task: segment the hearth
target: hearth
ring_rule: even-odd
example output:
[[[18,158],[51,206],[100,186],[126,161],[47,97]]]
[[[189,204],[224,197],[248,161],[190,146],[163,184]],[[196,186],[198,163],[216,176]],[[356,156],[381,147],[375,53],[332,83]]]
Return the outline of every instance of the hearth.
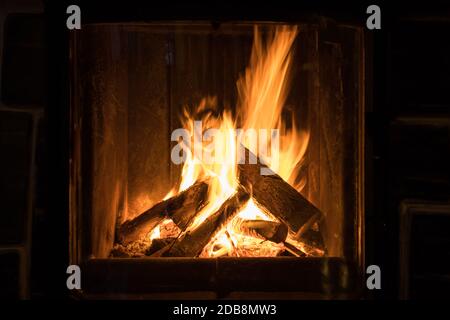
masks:
[[[363,187],[364,41],[362,28],[322,17],[313,16],[304,21],[168,21],[89,23],[70,35],[70,119],[72,148],[70,158],[70,261],[83,267],[83,295],[161,296],[183,292],[183,297],[215,297],[270,293],[277,295],[296,293],[298,297],[346,297],[358,295],[357,280],[363,265]]]

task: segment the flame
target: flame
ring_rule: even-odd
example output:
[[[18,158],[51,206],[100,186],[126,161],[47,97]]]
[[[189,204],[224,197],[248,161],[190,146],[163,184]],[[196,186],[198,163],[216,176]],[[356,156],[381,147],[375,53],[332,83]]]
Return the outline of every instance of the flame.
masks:
[[[150,232],[150,237],[149,235],[150,240],[152,240],[157,239],[161,237],[160,229],[160,225],[156,226],[153,230],[153,231]]]
[[[166,237],[167,236],[173,236],[173,232],[179,230],[176,226],[171,219],[165,219],[155,227],[149,234],[149,239],[152,240]],[[175,228],[177,230],[172,230]]]
[[[237,82],[238,97],[237,112],[238,116],[233,118],[231,111],[227,110],[217,113],[217,100],[213,97],[205,97],[194,110],[190,111],[186,108],[181,119],[183,127],[189,131],[191,140],[181,142],[182,149],[187,157],[182,169],[181,180],[178,190],[172,190],[166,195],[166,199],[188,188],[200,179],[209,178],[208,203],[197,215],[187,230],[195,229],[209,216],[218,210],[222,204],[236,192],[238,186],[237,145],[238,135],[236,131],[238,123],[242,129],[267,130],[278,129],[280,133],[279,155],[258,152],[258,148],[266,148],[273,145],[270,141],[268,145],[251,143],[247,136],[241,142],[250,150],[264,160],[269,167],[286,181],[300,191],[305,182],[295,183],[309,140],[309,133],[300,131],[293,120],[289,123],[283,122],[282,113],[288,93],[292,58],[292,47],[298,32],[297,27],[282,26],[270,31],[264,41],[259,29],[255,26],[253,47],[249,65],[244,74]],[[233,255],[238,256],[249,247],[260,247],[264,255],[275,255],[282,249],[282,244],[272,243],[261,245],[262,240],[239,233],[237,224],[244,219],[254,219],[276,221],[274,217],[262,211],[251,198],[232,221],[220,230],[205,248],[201,256],[217,257],[223,255]],[[158,237],[158,231],[153,230],[151,237]]]
[[[201,140],[203,133],[210,129],[214,130],[215,135],[212,142],[205,144],[201,142],[198,146],[194,140],[193,147],[194,152],[187,148],[185,150],[187,154],[187,160],[184,165],[182,175],[182,180],[180,186],[180,192],[193,184],[201,177],[207,177],[210,179],[207,204],[197,216],[189,228],[194,229],[199,225],[210,215],[220,208],[223,202],[233,195],[236,191],[238,185],[237,178],[237,164],[236,153],[235,124],[229,111],[225,111],[220,117],[206,116],[202,119],[202,126],[204,130],[200,132],[193,125],[192,117],[188,116],[183,120],[184,127],[188,128],[195,140]],[[212,108],[216,108],[216,99],[203,99],[197,109],[197,112],[204,111],[207,104]]]
[[[300,168],[299,164],[305,154],[309,139],[309,133],[298,129],[293,116],[289,127],[282,119],[282,113],[288,93],[290,76],[290,68],[292,61],[292,55],[291,48],[298,32],[297,27],[282,26],[270,33],[267,46],[264,46],[258,28],[255,28],[255,38],[249,66],[246,71],[245,76],[239,79],[237,84],[240,102],[239,108],[242,110],[243,128],[264,129],[269,130],[275,128],[280,129],[281,135],[279,158],[264,159],[272,169],[286,181],[301,191],[303,183],[294,184]],[[259,154],[253,145],[246,145],[254,154]]]
[[[246,220],[260,220],[273,221],[273,219],[266,214],[254,203],[253,199],[250,199],[240,212],[238,213],[237,218],[243,219]]]

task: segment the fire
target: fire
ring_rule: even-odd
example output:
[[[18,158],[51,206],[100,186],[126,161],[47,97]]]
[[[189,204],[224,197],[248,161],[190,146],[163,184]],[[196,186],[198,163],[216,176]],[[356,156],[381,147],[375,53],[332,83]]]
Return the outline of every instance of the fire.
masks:
[[[207,177],[211,180],[210,185],[207,204],[197,216],[189,228],[194,229],[203,222],[206,218],[217,210],[222,204],[226,200],[235,193],[238,185],[237,178],[236,144],[235,133],[235,125],[230,112],[226,111],[220,117],[206,116],[202,119],[202,125],[206,129],[214,129],[215,135],[212,142],[205,145],[196,141],[201,141],[204,132],[197,130],[192,125],[194,121],[187,112],[183,121],[185,128],[188,128],[194,138],[193,148],[194,152],[186,148],[187,158],[182,171],[182,178],[179,191],[183,191],[194,183],[201,177]],[[216,107],[216,99],[203,99],[196,111],[199,112],[204,111],[207,106],[212,107]]]
[[[264,46],[259,31],[255,27],[255,35],[250,64],[246,71],[245,76],[239,79],[237,83],[240,104],[239,108],[242,112],[243,128],[266,129],[278,128],[282,132],[279,156],[275,155],[270,159],[264,159],[270,164],[272,169],[286,181],[295,187],[300,191],[300,185],[293,185],[299,169],[298,165],[304,156],[309,139],[309,134],[298,130],[293,119],[289,130],[281,115],[288,94],[292,58],[291,49],[297,34],[297,27],[282,26],[270,34],[266,46]],[[255,155],[259,153],[250,145],[246,145]]]
[[[254,199],[250,199],[242,210],[238,213],[237,217],[241,219],[254,220],[262,220],[271,221],[274,219],[272,218],[271,218],[260,209],[257,207],[253,200]]]
[[[244,74],[237,82],[238,97],[237,112],[238,116],[234,117],[229,109],[217,115],[217,99],[205,96],[193,112],[185,111],[182,118],[183,127],[189,131],[191,140],[182,142],[182,150],[186,156],[182,171],[180,184],[178,190],[172,190],[165,199],[185,190],[201,179],[209,179],[208,203],[196,216],[188,228],[188,232],[197,228],[204,220],[217,211],[224,202],[238,191],[238,144],[241,143],[265,161],[270,168],[300,192],[305,181],[295,184],[302,160],[306,151],[309,139],[309,133],[300,131],[294,121],[287,123],[283,121],[282,114],[289,88],[292,57],[292,47],[298,32],[297,27],[282,26],[272,30],[264,41],[259,29],[255,27],[253,47],[249,65]],[[252,255],[252,249],[259,256],[276,256],[283,247],[283,243],[273,243],[260,238],[255,235],[243,234],[239,230],[239,224],[244,220],[254,220],[277,221],[270,213],[263,212],[251,198],[230,222],[215,234],[200,256],[208,257]],[[236,129],[239,125],[244,130],[252,129],[259,131],[264,128],[268,132],[273,129],[278,129],[280,134],[279,152],[269,154],[260,150],[272,146],[273,141],[266,143],[265,138],[258,146],[246,137],[240,142]],[[151,239],[159,238],[159,226],[151,234]],[[201,121],[201,127],[197,126],[197,121]]]

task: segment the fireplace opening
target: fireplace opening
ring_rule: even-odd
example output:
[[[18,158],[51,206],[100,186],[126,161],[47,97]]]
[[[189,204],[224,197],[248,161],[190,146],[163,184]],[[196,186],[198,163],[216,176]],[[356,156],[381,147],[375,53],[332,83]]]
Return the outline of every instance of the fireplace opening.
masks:
[[[88,265],[87,288],[93,292],[146,292],[184,289],[205,290],[264,290],[262,282],[268,274],[273,276],[271,290],[304,291],[349,290],[350,274],[362,267],[362,179],[364,43],[361,29],[323,18],[315,22],[293,24],[236,22],[218,23],[199,22],[88,24],[71,37],[71,115],[73,148],[71,159],[70,243],[71,261]],[[200,279],[188,279],[193,269],[203,270]],[[175,273],[186,273],[179,285],[180,276]],[[291,284],[294,278],[304,284]],[[171,273],[167,280],[163,273]]]

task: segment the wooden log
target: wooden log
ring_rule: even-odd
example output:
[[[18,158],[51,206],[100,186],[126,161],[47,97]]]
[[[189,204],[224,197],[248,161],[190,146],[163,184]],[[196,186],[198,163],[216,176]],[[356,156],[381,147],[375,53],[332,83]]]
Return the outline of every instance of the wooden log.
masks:
[[[151,244],[149,248],[147,249],[145,253],[147,256],[151,256],[158,251],[173,243],[176,239],[175,237],[167,237],[169,238],[153,239]]]
[[[320,230],[308,232],[303,231],[298,233],[305,224],[313,225],[317,221],[323,222],[323,214],[312,204],[277,174],[267,175],[261,175],[261,170],[264,166],[259,163],[255,164],[249,164],[249,160],[250,151],[245,149],[246,153],[245,164],[238,164],[239,170],[239,180],[242,185],[252,189],[252,196],[256,204],[279,219],[286,224],[293,233],[297,234],[298,240],[312,245],[313,244],[323,251],[325,248]],[[314,242],[310,236],[314,235]]]
[[[308,250],[312,255],[318,255],[320,256],[324,254],[318,253],[312,253],[318,251],[314,249],[317,249],[320,251],[326,252],[326,247],[324,246],[323,237],[322,235],[327,233],[325,219],[322,213],[312,217],[296,234],[294,238],[299,241],[300,241],[309,248]]]
[[[288,242],[284,242],[285,250],[294,256],[299,257],[305,257],[306,255],[304,252],[299,249],[294,245]]]
[[[237,222],[237,229],[242,233],[258,237],[261,237],[266,240],[277,243],[283,242],[286,240],[288,233],[288,228],[286,224],[278,222],[273,221],[257,220],[244,220]]]
[[[293,244],[287,240],[288,232],[288,228],[286,224],[278,222],[273,221],[257,220],[243,220],[242,222],[238,222],[238,230],[246,234],[253,235],[275,243],[283,243],[284,246],[289,255],[300,257],[305,257],[306,253]]]
[[[159,224],[164,218],[171,218],[177,225],[180,229],[185,230],[192,219],[207,202],[208,183],[204,181],[196,183],[189,188],[175,196],[159,203],[154,206],[137,217],[122,224],[119,229],[117,239],[119,243],[126,244],[135,241],[144,236]]]
[[[169,204],[167,208],[168,217],[183,231],[189,226],[193,219],[196,215],[207,203],[208,192],[209,186],[209,179],[204,181],[195,183],[194,185],[179,194],[176,201]]]
[[[239,188],[235,195],[226,200],[217,211],[205,219],[205,221],[196,228],[187,232],[176,241],[170,249],[163,254],[163,256],[188,257],[195,257],[199,255],[202,250],[221,228],[227,224],[234,217],[250,198],[249,193],[242,188]]]
[[[119,227],[117,235],[117,241],[122,244],[126,245],[141,238],[143,236],[149,232],[154,228],[167,216],[166,209],[167,205],[166,201],[164,201],[157,204],[151,208],[135,218],[127,221]]]

